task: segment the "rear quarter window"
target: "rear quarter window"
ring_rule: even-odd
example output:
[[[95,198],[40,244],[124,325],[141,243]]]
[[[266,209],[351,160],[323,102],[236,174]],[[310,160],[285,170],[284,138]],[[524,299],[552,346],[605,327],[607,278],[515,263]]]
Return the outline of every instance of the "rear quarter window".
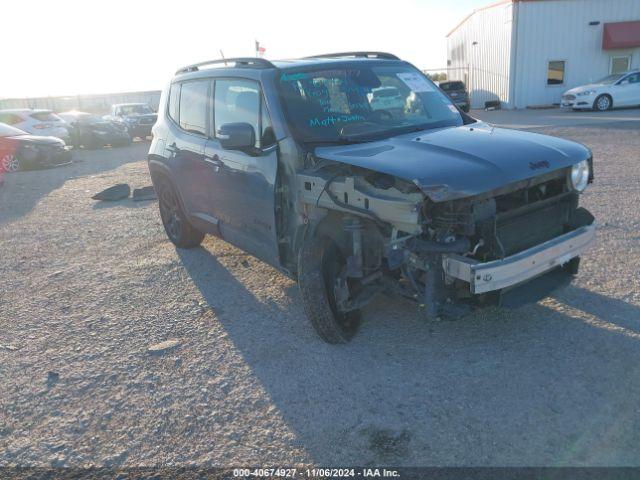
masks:
[[[180,96],[181,84],[177,83],[171,85],[169,94],[168,109],[168,114],[171,119],[179,125],[179,102]]]

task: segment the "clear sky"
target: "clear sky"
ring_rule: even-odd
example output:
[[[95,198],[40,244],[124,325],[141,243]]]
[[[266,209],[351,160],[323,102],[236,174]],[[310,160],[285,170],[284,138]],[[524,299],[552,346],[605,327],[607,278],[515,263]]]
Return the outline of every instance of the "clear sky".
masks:
[[[0,61],[0,97],[63,95],[161,89],[177,68],[190,63],[218,58],[221,48],[226,56],[253,56],[255,38],[265,47],[267,59],[290,58],[329,52],[356,50],[378,50],[391,52],[421,68],[444,68],[446,64],[446,33],[472,10],[491,2],[487,0],[389,0],[385,1],[333,0],[314,1],[294,0],[229,0],[221,1],[175,0],[171,1],[133,0],[30,0],[6,2],[3,6],[2,32],[3,46]]]

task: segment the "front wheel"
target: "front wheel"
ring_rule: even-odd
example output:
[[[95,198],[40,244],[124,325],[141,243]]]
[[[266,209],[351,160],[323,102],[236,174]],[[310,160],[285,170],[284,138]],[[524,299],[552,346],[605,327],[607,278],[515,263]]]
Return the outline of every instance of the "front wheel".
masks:
[[[608,95],[604,94],[599,96],[598,96],[594,102],[593,109],[599,111],[605,111],[610,109],[612,105],[612,100],[610,96]]]
[[[181,206],[176,193],[172,185],[167,181],[163,181],[160,185],[158,191],[159,205],[160,213],[164,228],[170,240],[177,246],[181,248],[192,248],[200,245],[204,237],[203,233],[193,227],[189,222]]]
[[[298,283],[304,310],[317,334],[326,342],[332,344],[340,344],[349,342],[356,333],[360,323],[360,310],[353,310],[345,313],[338,311],[336,304],[336,292],[346,266],[346,261],[336,244],[327,236],[314,236],[305,242],[300,251],[298,263]]]
[[[21,168],[21,164],[19,159],[17,155],[13,154],[7,154],[0,159],[0,168],[7,172],[18,172]]]

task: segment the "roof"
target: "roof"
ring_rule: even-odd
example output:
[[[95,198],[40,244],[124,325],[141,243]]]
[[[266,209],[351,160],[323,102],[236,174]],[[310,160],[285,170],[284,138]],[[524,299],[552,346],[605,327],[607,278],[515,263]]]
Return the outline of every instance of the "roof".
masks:
[[[370,62],[374,61],[379,62],[396,62],[400,60],[383,59],[340,57],[334,57],[330,58],[306,58],[286,60],[277,60],[272,62],[278,69],[288,69],[300,67],[324,65],[327,64],[342,64],[346,62],[353,63]]]
[[[477,12],[489,9],[500,5],[516,3],[527,2],[542,1],[546,0],[501,0],[496,2],[492,3],[474,10],[469,14],[462,19],[452,30],[447,33],[446,37],[449,37],[453,33]]]
[[[640,46],[640,21],[626,21],[628,22],[604,23],[602,48],[605,50],[629,48]]]
[[[379,61],[401,61],[397,56],[388,53],[380,52],[357,51],[359,52],[344,52],[320,55],[296,59],[287,59],[270,61],[260,57],[247,57],[219,59],[202,62],[180,68],[175,74],[178,75],[201,71],[201,67],[210,67],[214,66],[218,69],[233,69],[237,68],[246,69],[268,69],[272,68],[283,69],[330,64]]]

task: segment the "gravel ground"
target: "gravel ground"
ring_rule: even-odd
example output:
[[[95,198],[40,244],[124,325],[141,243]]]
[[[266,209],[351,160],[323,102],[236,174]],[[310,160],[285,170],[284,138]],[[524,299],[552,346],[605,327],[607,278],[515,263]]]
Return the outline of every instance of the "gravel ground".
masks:
[[[595,153],[596,182],[582,198],[600,222],[598,243],[583,259],[581,274],[574,283],[541,302],[514,311],[486,310],[457,321],[425,322],[413,304],[394,298],[382,298],[367,308],[361,333],[348,346],[327,346],[317,338],[304,317],[295,284],[270,267],[218,239],[207,237],[201,249],[179,251],[165,238],[155,201],[100,204],[89,199],[92,193],[122,181],[136,187],[150,184],[145,161],[147,144],[75,154],[79,162],[67,167],[8,175],[0,197],[0,465],[74,466],[243,465],[315,464],[333,466],[361,464],[414,465],[640,465],[640,212],[640,129],[636,123],[606,127],[546,129],[541,131],[586,143]],[[160,352],[148,352],[150,345],[174,339],[174,344]]]

